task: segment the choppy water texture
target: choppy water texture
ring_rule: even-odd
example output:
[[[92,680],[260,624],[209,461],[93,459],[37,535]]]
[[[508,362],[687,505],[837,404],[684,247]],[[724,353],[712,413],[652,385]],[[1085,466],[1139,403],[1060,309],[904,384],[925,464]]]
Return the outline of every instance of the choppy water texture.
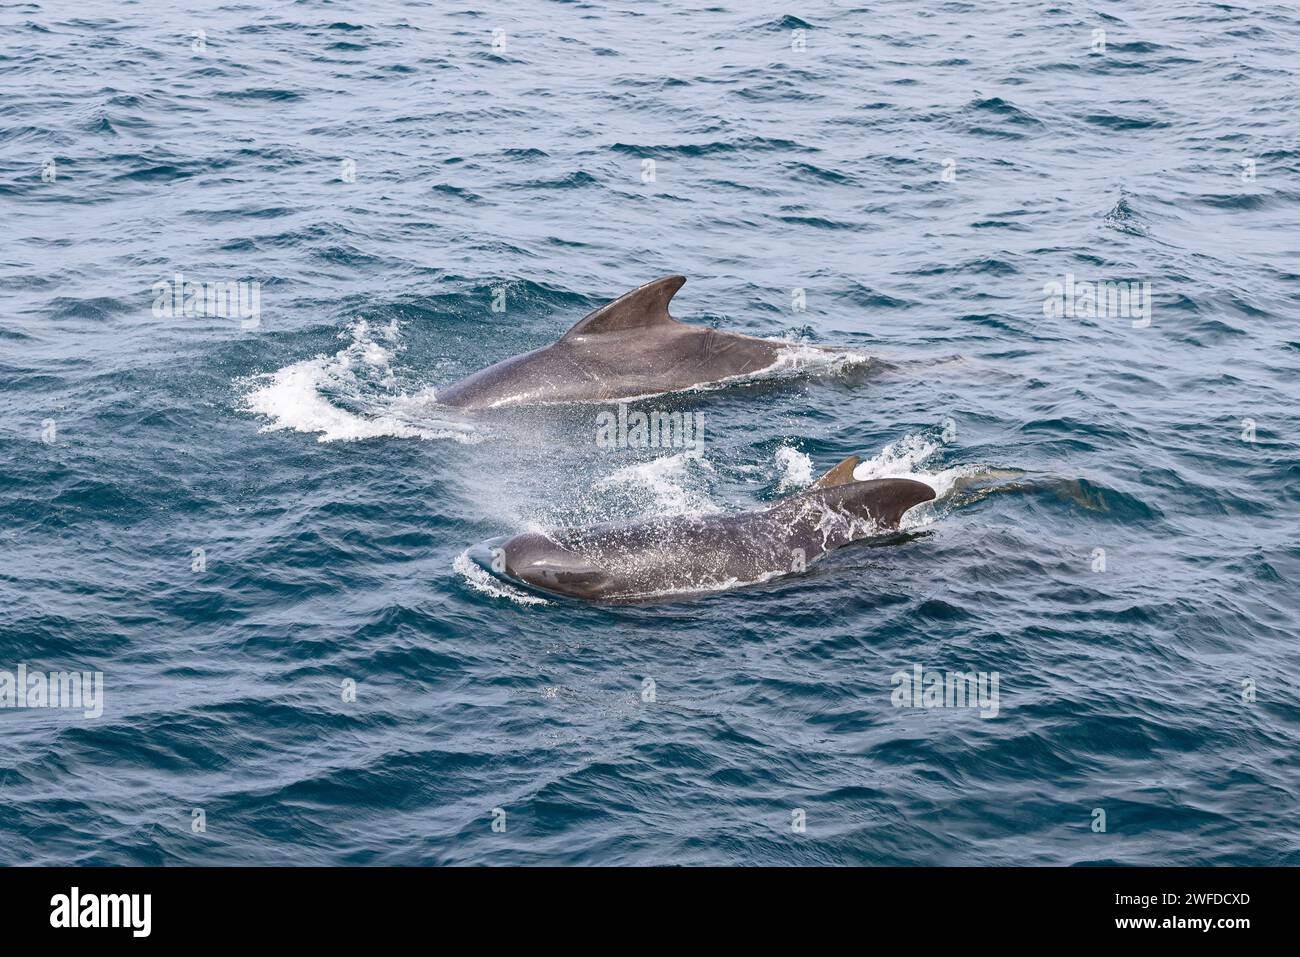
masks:
[[[103,717],[39,709],[0,711],[0,859],[7,863],[1300,863],[1297,614],[1300,125],[1296,119],[1300,13],[1282,4],[885,3],[799,6],[525,2],[483,13],[444,3],[6,4],[0,12],[0,384],[0,668],[102,670],[108,695]],[[851,452],[868,459],[865,473],[928,478],[942,493],[899,537],[843,549],[802,574],[693,601],[613,609],[544,599],[502,583],[480,560],[485,541],[544,526],[758,507],[796,490]],[[496,360],[550,343],[593,305],[674,271],[690,276],[673,313],[690,322],[856,350],[883,361],[642,403],[705,415],[705,454],[597,448],[591,407],[461,419],[438,410],[436,389]],[[192,280],[261,282],[261,323],[153,315],[153,285],[179,273]],[[1000,712],[894,707],[892,676],[913,667],[998,673]],[[1044,286],[1065,278],[1150,282],[1152,322],[1044,314]]]

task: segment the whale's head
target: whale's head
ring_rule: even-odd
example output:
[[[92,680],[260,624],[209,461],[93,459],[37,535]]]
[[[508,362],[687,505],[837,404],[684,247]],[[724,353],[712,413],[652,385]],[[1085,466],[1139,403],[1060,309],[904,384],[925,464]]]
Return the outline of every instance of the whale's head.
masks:
[[[598,600],[609,597],[616,583],[613,575],[592,560],[540,533],[525,533],[512,538],[503,545],[505,572],[508,576],[539,589],[566,596],[588,600]]]

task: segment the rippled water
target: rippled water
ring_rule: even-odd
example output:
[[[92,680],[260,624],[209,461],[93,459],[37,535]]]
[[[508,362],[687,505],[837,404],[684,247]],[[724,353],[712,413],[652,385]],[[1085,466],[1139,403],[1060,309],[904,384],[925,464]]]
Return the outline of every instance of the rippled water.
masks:
[[[0,396],[0,669],[102,671],[104,710],[0,709],[0,859],[7,863],[1299,863],[1297,654],[1300,130],[1295,114],[1300,13],[1272,4],[886,3],[800,6],[524,2],[488,14],[442,4],[6,4],[0,11]],[[928,479],[941,497],[911,514],[904,534],[837,551],[804,573],[692,601],[610,609],[543,597],[502,582],[482,560],[486,543],[531,528],[761,507],[856,452],[867,475]],[[878,361],[645,401],[705,416],[705,454],[597,448],[589,407],[463,418],[438,408],[436,390],[489,363],[552,342],[587,310],[643,282],[678,271],[691,279],[672,306],[683,321],[862,352]],[[997,674],[998,709],[894,707],[895,676],[915,668]],[[154,315],[155,282],[260,282],[256,320]],[[1045,309],[1045,286],[1074,280],[1150,283],[1149,318]]]

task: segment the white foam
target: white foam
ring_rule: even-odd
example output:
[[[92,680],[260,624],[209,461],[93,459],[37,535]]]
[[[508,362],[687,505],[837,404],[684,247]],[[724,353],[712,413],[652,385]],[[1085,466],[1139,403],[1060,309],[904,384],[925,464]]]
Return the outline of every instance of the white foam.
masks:
[[[868,353],[846,348],[821,347],[784,339],[765,339],[781,346],[773,363],[759,370],[728,377],[712,382],[701,384],[685,391],[709,391],[739,384],[769,380],[793,378],[810,375],[840,375],[857,366],[869,364],[874,360]]]
[[[476,591],[495,598],[504,598],[522,605],[548,605],[552,603],[539,596],[531,594],[513,586],[491,574],[472,559],[468,549],[458,555],[452,565],[453,570],[462,576],[468,586]]]
[[[482,438],[469,423],[442,421],[428,416],[436,401],[433,389],[422,389],[410,395],[400,390],[393,361],[400,348],[398,323],[373,328],[365,319],[356,319],[337,336],[348,343],[338,352],[292,363],[272,373],[249,377],[237,383],[244,391],[242,408],[271,420],[259,431],[293,430],[304,433],[319,433],[318,442],[353,441],[385,436],[426,439],[450,439],[472,443]]]
[[[783,446],[778,448],[775,455],[781,474],[777,489],[781,491],[804,488],[813,481],[813,464],[809,455],[791,446]]]
[[[786,339],[768,339],[784,346],[773,365],[759,371],[754,376],[818,374],[841,374],[856,366],[867,364],[872,361],[872,355],[853,348],[823,347]]]

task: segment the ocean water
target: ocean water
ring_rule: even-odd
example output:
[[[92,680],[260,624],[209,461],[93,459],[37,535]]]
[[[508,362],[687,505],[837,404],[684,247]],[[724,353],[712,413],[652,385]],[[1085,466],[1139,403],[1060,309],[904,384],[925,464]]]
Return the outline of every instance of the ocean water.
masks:
[[[0,862],[8,864],[1300,864],[1297,579],[1300,322],[1300,12],[1293,4],[1052,2],[706,3],[402,3],[151,3],[4,3],[0,28],[0,671],[102,673],[102,715],[74,708],[0,707]],[[904,531],[840,550],[800,574],[687,600],[608,608],[545,597],[501,580],[484,557],[492,542],[527,529],[758,508],[796,491],[850,453],[864,457],[859,477],[905,475],[933,483],[939,499],[910,513]],[[683,321],[844,350],[715,390],[646,398],[633,407],[702,415],[703,451],[598,447],[591,405],[463,417],[438,407],[438,389],[492,362],[551,343],[586,311],[635,286],[673,272],[689,277],[672,310]],[[899,693],[915,670],[997,678],[996,708],[929,707]],[[176,279],[249,283],[248,316],[167,314]],[[1118,282],[1134,296],[1091,311],[1075,283]]]

